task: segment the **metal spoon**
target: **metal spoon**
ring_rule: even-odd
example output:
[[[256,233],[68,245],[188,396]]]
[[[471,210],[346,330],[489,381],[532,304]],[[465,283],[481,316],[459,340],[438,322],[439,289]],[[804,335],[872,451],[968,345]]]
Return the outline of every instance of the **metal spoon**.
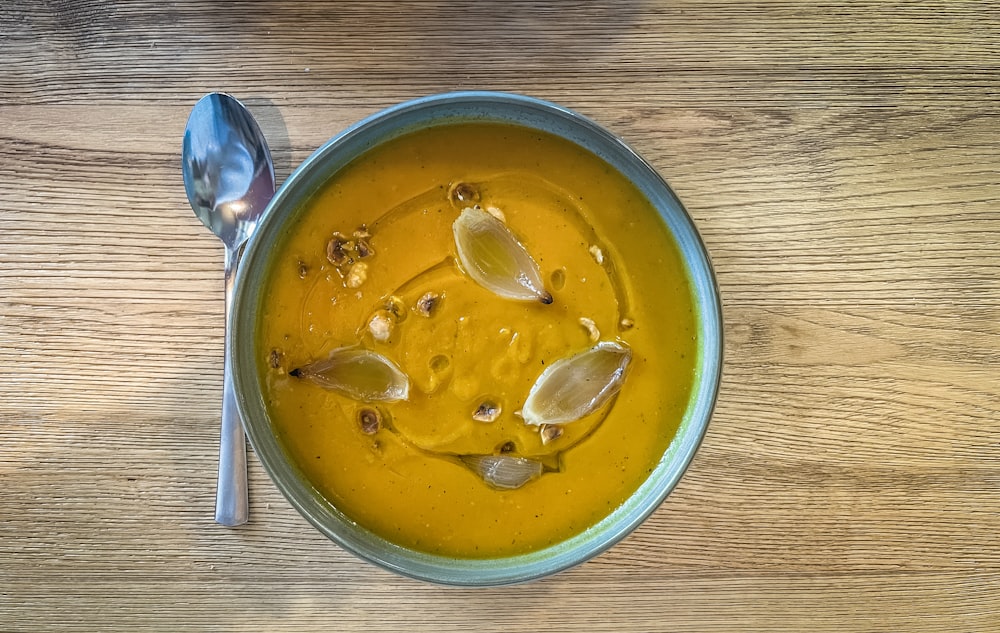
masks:
[[[222,240],[225,246],[225,298],[226,330],[224,356],[224,388],[221,422],[220,455],[215,520],[222,525],[235,526],[246,523],[248,516],[248,499],[245,436],[236,405],[231,376],[229,320],[234,274],[242,247],[255,228],[258,220],[275,192],[274,170],[268,146],[255,120],[241,103],[227,94],[211,93],[199,100],[189,116],[183,141],[182,162],[183,179],[188,199],[198,218]]]

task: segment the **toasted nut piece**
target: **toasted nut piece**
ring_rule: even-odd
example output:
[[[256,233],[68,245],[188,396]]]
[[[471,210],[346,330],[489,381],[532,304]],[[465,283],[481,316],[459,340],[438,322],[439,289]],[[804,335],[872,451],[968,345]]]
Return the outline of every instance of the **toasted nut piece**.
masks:
[[[585,317],[579,318],[579,322],[587,332],[591,343],[596,343],[600,338],[600,332],[595,323],[592,319]]]
[[[364,434],[371,435],[375,434],[381,428],[381,415],[377,409],[369,408],[362,408],[359,412],[359,422],[361,430]]]
[[[417,313],[425,317],[430,317],[438,306],[443,297],[440,293],[432,292],[427,292],[418,299],[415,306]]]
[[[367,264],[361,262],[357,262],[351,266],[347,276],[346,285],[350,288],[358,288],[364,283],[367,278]]]
[[[401,298],[395,295],[391,295],[385,299],[384,310],[387,312],[398,322],[405,320],[406,316],[406,309],[405,304]]]
[[[486,423],[492,423],[498,418],[501,413],[501,406],[492,401],[488,400],[484,400],[478,407],[472,416],[474,420]]]
[[[370,245],[366,238],[358,238],[356,245],[357,254],[359,258],[365,258],[370,256],[374,254],[374,251]]]
[[[604,264],[604,254],[601,248],[596,245],[591,245],[588,250],[594,259],[598,264]]]
[[[557,425],[544,424],[540,426],[539,433],[543,445],[546,445],[559,438],[563,435],[563,431],[562,427]]]
[[[283,353],[279,350],[277,348],[273,348],[269,354],[268,360],[269,366],[273,369],[277,369],[281,366],[283,359]]]
[[[328,261],[335,266],[341,266],[349,262],[350,256],[349,250],[352,245],[340,232],[334,234],[332,238],[327,242],[326,254]]]
[[[454,203],[462,206],[466,206],[471,202],[477,202],[480,198],[480,192],[472,185],[464,181],[453,184],[449,192],[449,199]]]
[[[392,333],[394,325],[394,319],[386,311],[377,311],[371,318],[368,325],[368,329],[375,341],[382,342],[388,341]]]

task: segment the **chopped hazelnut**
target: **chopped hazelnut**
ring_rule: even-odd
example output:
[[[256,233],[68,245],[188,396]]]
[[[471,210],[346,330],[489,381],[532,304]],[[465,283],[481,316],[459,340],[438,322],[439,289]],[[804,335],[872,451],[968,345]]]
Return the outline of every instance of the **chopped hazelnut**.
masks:
[[[501,412],[501,406],[489,400],[484,400],[478,407],[472,416],[474,420],[486,423],[492,423],[498,418]]]
[[[472,185],[465,182],[458,182],[453,185],[449,192],[449,198],[454,203],[463,203],[465,204],[478,201],[480,198],[480,192]]]
[[[273,369],[277,369],[281,366],[283,359],[283,355],[281,351],[275,348],[270,351],[268,359],[269,366]]]
[[[601,248],[596,245],[591,245],[588,250],[594,259],[598,264],[604,264],[604,254]]]
[[[371,247],[367,239],[362,237],[357,239],[356,247],[357,253],[359,258],[365,258],[370,256],[374,254],[374,251]]]
[[[561,426],[548,424],[542,424],[539,429],[540,437],[543,445],[546,445],[559,438],[563,435],[563,430]]]
[[[406,316],[406,309],[405,304],[401,298],[395,295],[391,295],[385,300],[384,309],[398,322],[403,321]]]
[[[368,328],[375,341],[382,342],[388,341],[392,334],[394,322],[392,318],[387,312],[379,311],[374,314],[369,321]]]
[[[362,262],[357,262],[351,266],[347,276],[346,283],[347,287],[352,288],[358,288],[364,283],[367,278],[367,264]]]
[[[329,262],[338,267],[350,262],[350,250],[353,244],[349,241],[340,233],[334,233],[333,237],[327,243],[326,255]]]
[[[579,318],[579,322],[587,332],[591,343],[596,343],[600,338],[600,332],[595,323],[592,319],[585,317]]]
[[[443,297],[441,294],[433,292],[427,292],[418,299],[415,306],[417,313],[425,317],[430,317],[439,304]]]
[[[381,428],[381,416],[377,409],[369,408],[362,408],[359,412],[359,423],[362,432],[367,435],[373,435]]]

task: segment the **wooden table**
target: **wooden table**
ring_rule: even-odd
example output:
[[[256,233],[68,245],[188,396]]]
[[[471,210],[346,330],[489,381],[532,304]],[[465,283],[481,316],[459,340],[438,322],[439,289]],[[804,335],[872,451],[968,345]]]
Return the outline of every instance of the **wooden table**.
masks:
[[[1000,631],[1000,5],[989,2],[793,2],[335,2],[8,2],[0,6],[0,619],[0,630],[652,631]],[[561,102],[622,135],[664,174],[693,215],[712,253],[725,306],[726,364],[717,410],[701,450],[678,488],[648,522],[610,552],[563,574],[527,585],[483,590],[444,588],[396,577],[339,550],[299,517],[250,455],[252,522],[236,530],[213,524],[223,334],[222,247],[189,210],[180,175],[181,136],[190,108],[206,91],[228,90],[248,103],[272,143],[280,181],[315,148],[349,123],[394,103],[428,93],[472,88],[513,91]]]

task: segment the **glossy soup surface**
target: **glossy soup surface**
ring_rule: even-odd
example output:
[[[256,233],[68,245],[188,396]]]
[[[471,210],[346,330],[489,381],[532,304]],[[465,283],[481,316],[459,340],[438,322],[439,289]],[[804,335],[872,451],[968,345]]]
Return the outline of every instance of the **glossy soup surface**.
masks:
[[[692,387],[696,347],[691,291],[675,245],[661,219],[639,192],[597,157],[569,142],[515,126],[469,122],[415,132],[378,147],[336,174],[312,200],[281,246],[267,278],[257,344],[260,374],[272,423],[281,440],[313,485],[350,518],[396,544],[455,557],[496,557],[533,551],[573,536],[607,516],[643,482],[669,444],[684,413]],[[620,394],[599,411],[563,426],[561,436],[547,444],[518,414],[533,383],[550,363],[589,349],[597,341],[618,341],[631,349],[633,356]],[[452,225],[464,207],[477,205],[501,217],[537,263],[553,303],[503,299],[471,280],[457,262]],[[409,377],[409,398],[403,402],[363,403],[288,373],[347,345],[373,350],[392,360]],[[542,476],[515,490],[497,490],[466,465],[459,456],[502,454],[531,458],[546,465]],[[471,414],[486,400],[500,406],[494,422],[476,421]],[[376,409],[382,422],[374,434],[358,419],[362,409]],[[429,317],[417,311],[418,300],[429,292],[440,297]],[[375,337],[369,323],[376,314],[389,319],[390,332]],[[327,254],[334,233],[340,234],[346,252]]]

